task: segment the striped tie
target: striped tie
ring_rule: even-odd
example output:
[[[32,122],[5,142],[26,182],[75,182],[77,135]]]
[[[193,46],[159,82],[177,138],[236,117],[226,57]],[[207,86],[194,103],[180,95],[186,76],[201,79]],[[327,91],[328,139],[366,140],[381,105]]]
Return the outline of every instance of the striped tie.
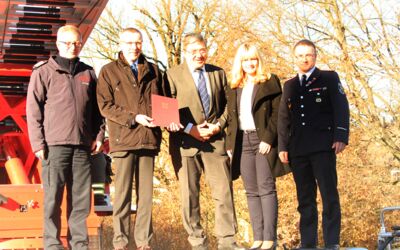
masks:
[[[132,63],[134,64],[130,65],[132,71],[137,81],[138,78],[138,74],[137,67],[135,63]]]
[[[198,90],[202,103],[205,116],[205,118],[208,118],[208,116],[210,105],[210,98],[207,91],[206,85],[206,81],[202,69],[197,69],[199,70],[195,70],[199,73],[198,83],[198,87],[197,85]]]

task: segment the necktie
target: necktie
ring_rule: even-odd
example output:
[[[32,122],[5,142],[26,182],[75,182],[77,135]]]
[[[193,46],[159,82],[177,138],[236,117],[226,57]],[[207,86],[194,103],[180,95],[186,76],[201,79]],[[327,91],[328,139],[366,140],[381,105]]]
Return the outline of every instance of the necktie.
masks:
[[[210,98],[208,94],[206,86],[206,81],[203,72],[204,71],[200,69],[195,71],[199,72],[198,83],[197,89],[198,87],[198,92],[200,96],[202,102],[203,108],[205,114],[205,118],[209,117],[208,116],[210,105]]]
[[[136,64],[135,63],[130,66],[133,73],[137,81],[138,77],[138,73]]]
[[[307,77],[304,73],[302,76],[300,85],[303,87],[305,87],[306,83]]]

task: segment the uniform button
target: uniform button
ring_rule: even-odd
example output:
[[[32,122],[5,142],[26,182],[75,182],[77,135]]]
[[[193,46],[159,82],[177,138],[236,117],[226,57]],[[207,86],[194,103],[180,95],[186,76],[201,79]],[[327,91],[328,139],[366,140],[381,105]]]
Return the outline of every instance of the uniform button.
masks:
[[[302,125],[305,126],[305,122],[302,122]]]
[[[302,99],[305,97],[301,96],[299,97]]]
[[[301,105],[301,108],[304,108],[304,105]]]
[[[302,114],[300,115],[303,117],[306,115]]]

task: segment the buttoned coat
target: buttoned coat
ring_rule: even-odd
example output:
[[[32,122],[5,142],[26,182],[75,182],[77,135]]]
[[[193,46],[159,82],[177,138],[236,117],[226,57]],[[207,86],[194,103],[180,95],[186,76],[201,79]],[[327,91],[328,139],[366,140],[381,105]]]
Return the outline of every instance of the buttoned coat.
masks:
[[[326,71],[315,68],[304,86],[300,86],[300,81],[298,76],[296,76],[285,83],[279,111],[278,125],[279,141],[279,151],[285,151],[289,152],[289,157],[304,156],[315,152],[332,151],[332,146],[334,142],[342,142],[348,145],[349,129],[349,108],[346,96],[337,73],[333,71]]]
[[[209,80],[210,86],[210,109],[207,122],[215,124],[219,123],[221,127],[221,132],[215,135],[205,142],[201,142],[193,138],[192,136],[181,131],[180,132],[170,133],[170,151],[175,169],[179,169],[181,165],[181,156],[194,156],[200,150],[206,152],[213,152],[222,155],[226,155],[225,144],[225,135],[224,130],[226,123],[227,115],[226,102],[226,92],[227,82],[225,73],[222,68],[209,64],[205,64],[205,72]],[[168,70],[165,75],[165,81],[170,91],[169,95],[178,100],[180,121],[185,128],[189,122],[195,125],[202,124],[205,120],[204,113],[200,97],[193,78],[186,61],[181,64]]]
[[[277,132],[277,126],[278,112],[282,91],[279,79],[276,75],[272,74],[269,80],[254,85],[252,97],[252,114],[256,128],[257,134],[260,140],[271,145],[271,150],[266,156],[270,165],[272,173],[274,177],[281,176],[291,171],[287,166],[283,166],[278,157],[277,147],[278,143]],[[238,138],[239,126],[239,111],[242,88],[237,88],[233,89],[228,87],[227,95],[228,103],[228,123],[227,130],[226,147],[228,150],[232,150],[233,154],[231,165],[233,178],[236,179],[240,174],[240,170],[241,138]]]

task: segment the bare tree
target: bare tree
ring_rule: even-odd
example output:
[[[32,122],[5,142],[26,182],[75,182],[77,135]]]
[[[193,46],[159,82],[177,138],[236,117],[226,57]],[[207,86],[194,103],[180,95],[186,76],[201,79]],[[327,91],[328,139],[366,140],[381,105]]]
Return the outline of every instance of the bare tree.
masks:
[[[293,0],[291,1],[265,1],[263,14],[265,26],[268,30],[282,46],[288,48],[283,51],[289,51],[294,42],[304,37],[313,40],[318,48],[320,62],[330,68],[338,71],[343,79],[351,105],[353,128],[361,129],[370,142],[378,142],[388,150],[400,162],[400,129],[399,113],[400,109],[399,96],[400,85],[399,56],[400,33],[397,9],[389,5],[381,7],[373,0],[362,0],[348,1],[342,0],[308,1]]]

